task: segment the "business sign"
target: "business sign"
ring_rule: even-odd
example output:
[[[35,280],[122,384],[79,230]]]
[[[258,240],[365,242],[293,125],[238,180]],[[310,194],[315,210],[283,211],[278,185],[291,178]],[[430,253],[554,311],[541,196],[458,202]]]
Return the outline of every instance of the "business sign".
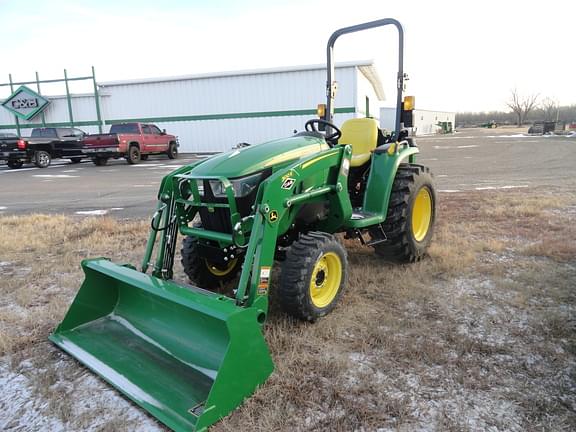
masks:
[[[48,106],[49,100],[43,97],[37,93],[25,86],[21,86],[7,99],[2,104],[3,107],[21,119],[30,120]]]

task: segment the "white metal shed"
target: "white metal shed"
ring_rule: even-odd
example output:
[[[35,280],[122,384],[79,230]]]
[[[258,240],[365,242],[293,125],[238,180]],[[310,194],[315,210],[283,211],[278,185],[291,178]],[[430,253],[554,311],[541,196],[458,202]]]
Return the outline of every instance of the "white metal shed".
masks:
[[[325,86],[326,78],[324,65],[305,66],[230,72],[162,78],[99,83],[101,93],[111,96],[103,101],[103,115],[108,124],[120,121],[141,121],[154,123],[179,137],[182,152],[208,152],[228,150],[239,142],[256,143],[292,134],[294,130],[302,130],[306,120],[316,115],[316,104],[325,102]],[[384,97],[382,87],[371,61],[337,64],[336,77],[340,85],[336,101],[336,123],[340,123],[346,119],[366,115],[366,108],[372,114],[378,116],[380,102]]]

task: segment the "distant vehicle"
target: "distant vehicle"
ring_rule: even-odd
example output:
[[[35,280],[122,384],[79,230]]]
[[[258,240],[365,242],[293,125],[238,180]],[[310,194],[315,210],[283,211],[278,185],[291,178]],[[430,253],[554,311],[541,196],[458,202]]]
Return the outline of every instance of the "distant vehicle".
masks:
[[[178,154],[178,144],[177,137],[173,135],[167,134],[165,130],[161,130],[156,126],[152,124],[135,123],[122,123],[112,125],[109,134],[100,134],[87,136],[84,140],[83,152],[90,157],[96,165],[101,166],[105,165],[110,158],[126,158],[129,164],[134,164],[138,163],[142,160],[147,160],[149,155],[160,154],[165,154],[171,159],[175,159]]]
[[[556,122],[554,121],[541,121],[537,122],[534,122],[532,126],[528,129],[528,134],[540,134],[553,133],[556,129]]]
[[[479,125],[479,127],[484,128],[488,128],[492,129],[493,128],[497,128],[498,126],[498,125],[493,119],[492,121],[484,123]]]
[[[0,160],[7,161],[7,164],[10,168],[15,169],[22,167],[24,161],[28,159],[26,148],[26,142],[17,135],[12,133],[0,133]]]
[[[63,158],[70,159],[72,163],[79,163],[84,156],[82,152],[82,141],[86,133],[80,129],[72,128],[58,128],[51,127],[47,128],[33,128],[30,138],[18,138],[16,144],[7,144],[7,149],[2,151],[3,156],[11,168],[19,168],[25,163],[33,163],[40,168],[47,168],[51,163],[52,159]],[[11,150],[7,150],[10,145]],[[4,156],[6,152],[10,154]],[[9,138],[7,142],[11,142]]]

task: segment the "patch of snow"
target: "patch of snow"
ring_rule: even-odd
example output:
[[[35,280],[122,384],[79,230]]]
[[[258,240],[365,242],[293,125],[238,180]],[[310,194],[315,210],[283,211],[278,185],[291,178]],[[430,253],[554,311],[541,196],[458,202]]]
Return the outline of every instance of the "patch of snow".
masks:
[[[79,176],[68,175],[66,174],[57,174],[53,175],[49,174],[40,174],[38,175],[33,175],[33,177],[44,178],[78,178]]]
[[[470,148],[474,148],[479,146],[477,145],[459,145],[461,146],[457,146],[455,147],[459,149]]]
[[[442,189],[444,190],[440,190],[437,192],[446,193],[454,193],[461,192],[461,190],[453,189]]]
[[[0,206],[0,210],[5,210],[8,208],[5,206]]]
[[[108,212],[108,210],[100,209],[96,210],[79,211],[75,212],[75,214],[82,215],[98,215],[96,216],[106,215]]]
[[[113,430],[119,418],[126,430],[136,430],[150,432],[160,432],[165,430],[142,410],[123,398],[118,392],[88,371],[78,374],[78,366],[74,361],[64,360],[52,362],[43,370],[27,361],[21,363],[16,371],[10,370],[7,365],[11,362],[5,357],[0,359],[0,405],[3,413],[0,417],[0,430],[69,432]],[[55,383],[49,386],[49,396],[54,399],[47,399],[38,394],[34,384],[41,374],[56,374]],[[67,414],[64,419],[53,411],[56,397],[66,406]]]

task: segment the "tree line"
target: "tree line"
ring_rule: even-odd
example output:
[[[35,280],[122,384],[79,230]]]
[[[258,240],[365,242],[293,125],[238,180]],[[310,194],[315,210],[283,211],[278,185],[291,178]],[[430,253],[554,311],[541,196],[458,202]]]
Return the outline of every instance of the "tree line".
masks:
[[[507,103],[511,111],[465,112],[456,113],[456,124],[460,126],[475,126],[494,122],[498,124],[515,124],[519,126],[526,124],[531,124],[538,121],[558,121],[566,123],[572,123],[576,122],[576,104],[564,106],[559,106],[559,104],[551,98],[547,97],[540,99],[538,94],[532,94],[523,96],[515,89],[513,89]]]

